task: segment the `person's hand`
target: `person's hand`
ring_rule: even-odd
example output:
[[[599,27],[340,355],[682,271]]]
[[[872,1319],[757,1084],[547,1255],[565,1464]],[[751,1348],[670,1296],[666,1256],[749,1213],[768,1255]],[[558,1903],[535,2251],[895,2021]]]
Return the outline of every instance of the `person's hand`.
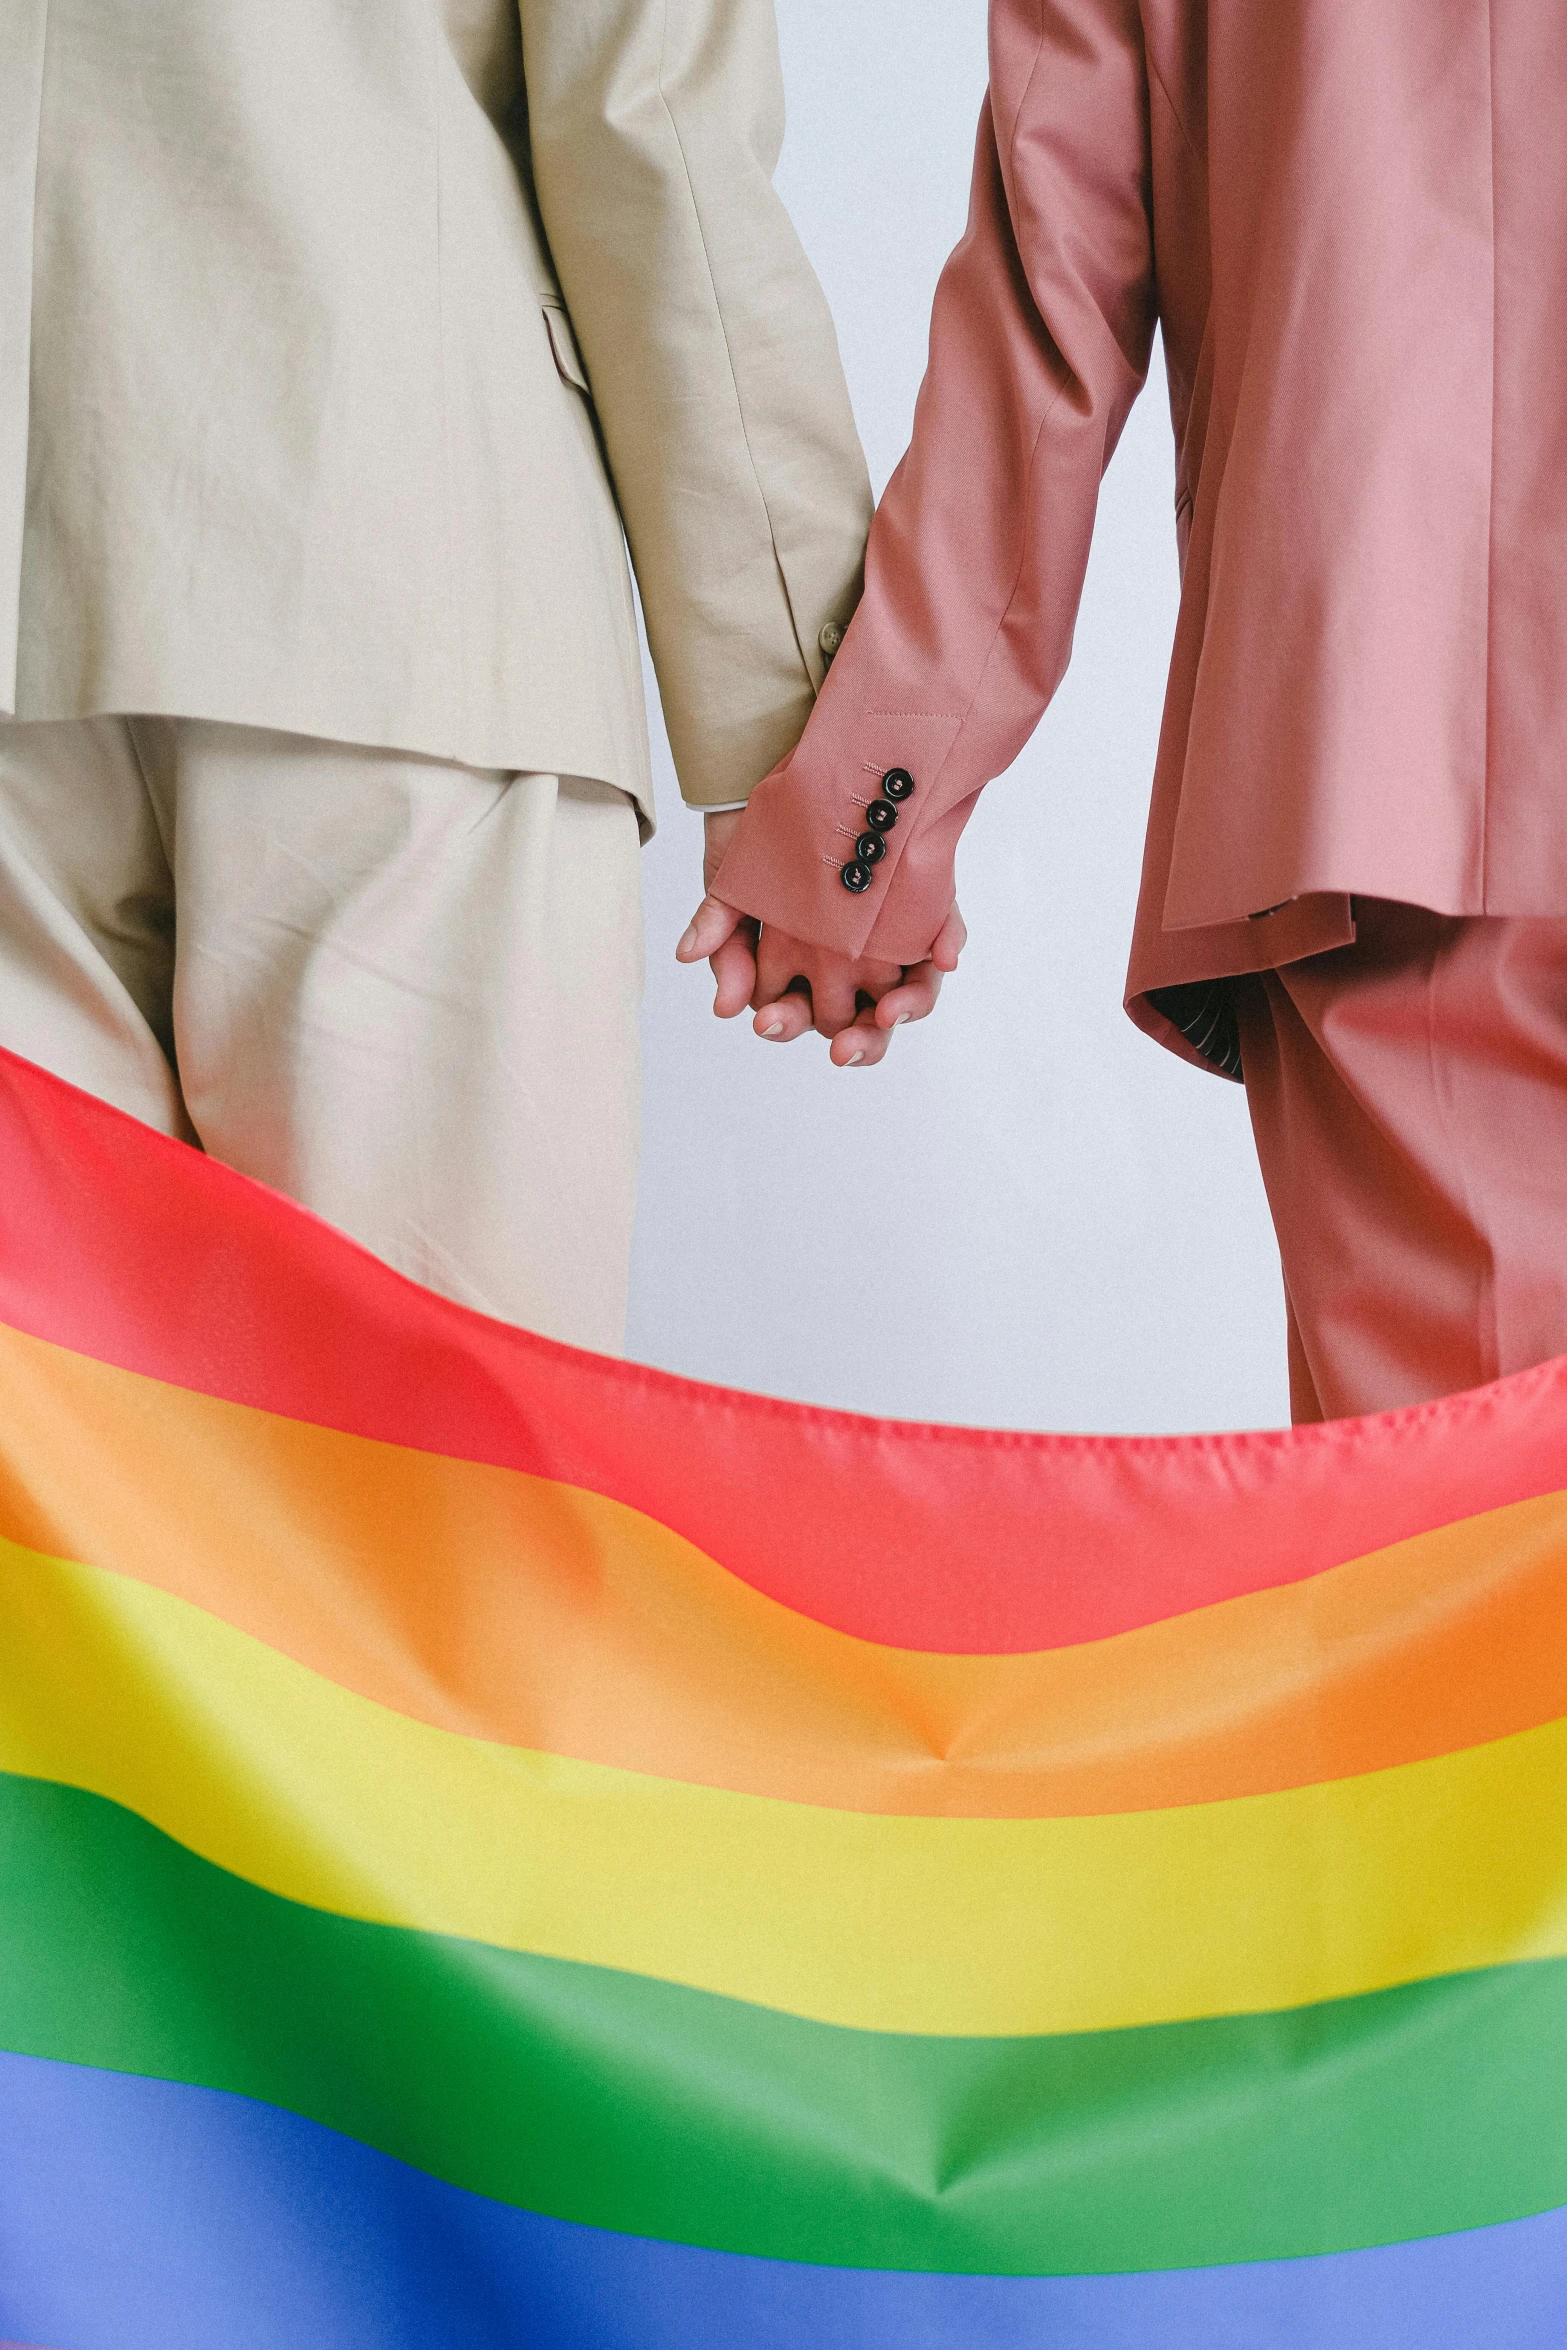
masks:
[[[738,809],[704,816],[703,881],[707,892],[676,949],[677,959],[687,963],[709,959],[715,982],[714,1014],[721,1018],[734,1018],[751,1004],[756,985],[756,960],[759,925],[711,895],[711,883],[745,811]]]
[[[954,906],[927,959],[908,967],[870,959],[856,959],[808,944],[770,927],[762,928],[758,949],[754,1028],[759,1037],[779,1043],[790,1042],[813,1030],[831,1040],[830,1059],[838,1067],[875,1066],[885,1055],[896,1027],[926,1017],[935,1008],[944,975],[955,969],[967,934],[960,914]]]
[[[933,1011],[944,976],[956,969],[967,931],[955,905],[925,960],[909,968],[868,958],[854,958],[795,939],[770,925],[763,928],[713,895],[710,887],[676,950],[680,961],[709,960],[716,980],[714,1013],[728,1019],[752,1005],[756,1034],[769,1042],[790,1042],[812,1030],[831,1040],[830,1058],[837,1067],[874,1066],[884,1057],[894,1029]],[[737,811],[706,819],[705,879],[709,885],[742,813]]]

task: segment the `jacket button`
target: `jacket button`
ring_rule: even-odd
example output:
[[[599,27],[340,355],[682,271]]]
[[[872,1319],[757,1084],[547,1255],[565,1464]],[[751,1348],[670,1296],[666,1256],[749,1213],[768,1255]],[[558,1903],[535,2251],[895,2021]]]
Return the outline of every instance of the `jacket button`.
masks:
[[[861,893],[871,885],[872,873],[868,865],[856,859],[845,863],[841,870],[840,878],[844,887],[855,894]]]
[[[859,862],[872,866],[882,859],[886,852],[885,843],[878,833],[867,831],[859,836],[855,844],[855,857]]]
[[[888,800],[880,799],[870,803],[865,810],[866,823],[874,830],[883,833],[890,831],[898,822],[898,811]]]
[[[843,641],[845,633],[844,627],[835,620],[829,620],[821,627],[818,637],[818,646],[825,662],[830,663]]]
[[[912,775],[905,768],[893,767],[882,778],[882,789],[888,800],[901,803],[913,794],[916,787]]]

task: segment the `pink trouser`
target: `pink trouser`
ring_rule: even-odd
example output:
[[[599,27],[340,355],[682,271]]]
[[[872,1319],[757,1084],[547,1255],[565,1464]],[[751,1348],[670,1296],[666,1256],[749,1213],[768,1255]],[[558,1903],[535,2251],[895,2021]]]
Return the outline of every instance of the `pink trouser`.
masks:
[[[1256,1144],[1281,1252],[1288,1310],[1292,1417],[1298,1422],[1368,1413],[1470,1388],[1567,1351],[1567,919],[1450,918],[1380,900],[1358,900],[1355,943],[1235,985],[1244,1069]]]

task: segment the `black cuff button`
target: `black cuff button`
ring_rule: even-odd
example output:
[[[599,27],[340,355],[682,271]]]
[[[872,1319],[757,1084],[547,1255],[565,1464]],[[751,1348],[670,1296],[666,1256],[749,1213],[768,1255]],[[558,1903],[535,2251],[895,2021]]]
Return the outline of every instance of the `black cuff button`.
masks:
[[[895,767],[887,771],[882,780],[882,790],[890,801],[901,803],[913,794],[916,787],[912,775],[905,768]]]
[[[891,830],[898,822],[898,812],[895,806],[884,798],[869,803],[865,812],[866,823],[875,831],[884,833]]]
[[[871,885],[872,873],[868,865],[856,859],[844,864],[840,876],[843,886],[853,893],[860,894]]]
[[[855,857],[859,862],[872,866],[882,859],[886,852],[885,842],[879,834],[867,831],[861,834],[855,842]]]

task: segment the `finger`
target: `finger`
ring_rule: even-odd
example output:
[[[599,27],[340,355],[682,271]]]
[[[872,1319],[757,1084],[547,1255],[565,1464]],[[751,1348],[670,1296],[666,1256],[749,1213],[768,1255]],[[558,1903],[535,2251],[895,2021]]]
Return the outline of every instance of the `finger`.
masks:
[[[814,1025],[818,1033],[830,1039],[854,1023],[860,1008],[860,995],[856,985],[853,967],[845,963],[837,963],[835,967],[816,970],[809,974]]]
[[[727,1019],[735,1017],[749,1006],[755,985],[755,963],[753,943],[746,930],[742,927],[724,941],[710,959],[715,982],[714,1012],[717,1017]]]
[[[904,976],[902,984],[880,999],[875,1009],[879,1027],[890,1029],[906,1022],[926,1018],[934,1009],[941,990],[943,974],[932,961],[911,968]]]
[[[878,1027],[876,1023],[876,1006],[869,1006],[860,1012],[854,1021],[835,1035],[830,1048],[830,1058],[834,1065],[843,1068],[876,1066],[885,1056],[891,1042],[891,1030]]]
[[[703,899],[675,950],[677,959],[689,963],[711,958],[739,927],[746,917],[709,893]]]
[[[851,983],[858,992],[875,1000],[899,985],[904,975],[903,966],[889,962],[875,961],[861,961],[854,963],[848,975]]]
[[[929,960],[941,971],[949,973],[956,970],[959,958],[967,942],[967,928],[955,903],[950,910],[932,947]]]
[[[805,984],[802,967],[810,952],[801,943],[785,933],[763,926],[757,950],[757,976],[755,1000],[757,1007],[782,1001],[797,984],[803,989]]]
[[[773,1002],[758,1007],[753,1024],[755,1033],[766,1041],[782,1043],[793,1042],[812,1029],[811,1003],[809,995],[803,992],[790,992]]]

